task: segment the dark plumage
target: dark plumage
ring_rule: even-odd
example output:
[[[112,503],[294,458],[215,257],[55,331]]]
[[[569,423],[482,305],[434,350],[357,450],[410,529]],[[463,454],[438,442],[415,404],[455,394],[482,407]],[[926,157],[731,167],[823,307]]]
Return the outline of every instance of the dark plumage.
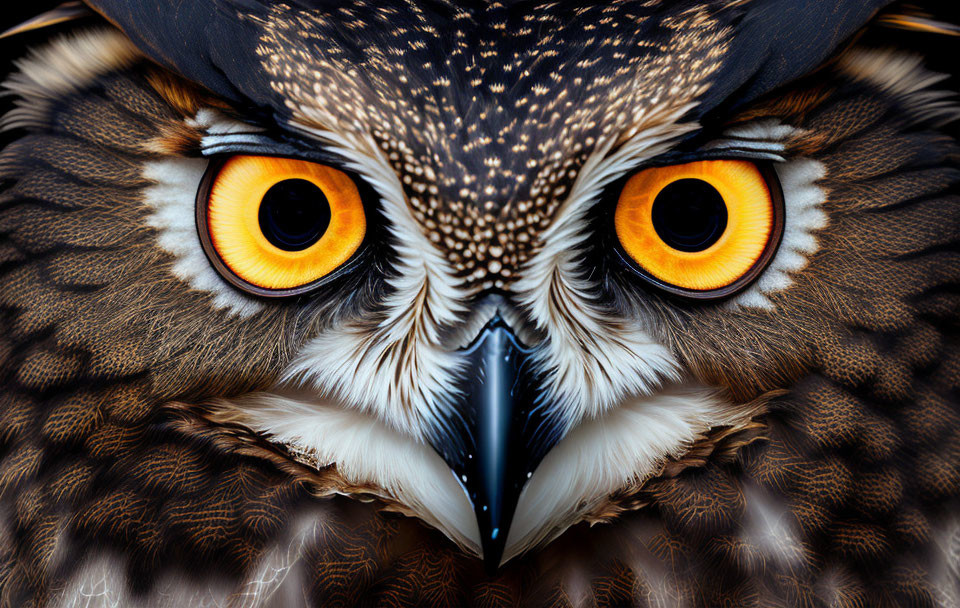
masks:
[[[200,604],[228,600],[238,605],[949,606],[960,599],[960,385],[957,145],[943,129],[957,110],[916,62],[856,47],[855,32],[873,29],[886,3],[771,0],[583,3],[491,2],[96,2],[88,4],[115,26],[36,57],[9,84],[21,104],[7,119],[18,137],[0,155],[0,584],[0,605],[70,605],[91,594],[106,603]],[[469,546],[404,490],[358,474],[355,462],[329,462],[255,416],[264,393],[364,414],[384,424],[359,451],[371,458],[416,430],[424,450],[448,448],[429,407],[432,383],[488,320],[478,317],[491,300],[528,349],[539,382],[572,359],[582,393],[601,396],[628,371],[649,373],[649,385],[576,417],[558,405],[551,414],[574,433],[638,396],[706,386],[726,418],[711,418],[608,493],[583,495],[574,518],[550,520],[559,533],[488,572]],[[640,167],[669,165],[752,146],[752,159],[778,166],[788,204],[786,237],[770,269],[790,278],[752,285],[741,299],[690,303],[642,283],[613,253],[610,215],[631,165],[585,194],[579,188],[607,141],[610,155],[648,137]],[[262,301],[236,292],[193,254],[195,194],[211,145],[221,154],[274,154],[340,166],[361,184],[369,229],[363,258],[311,295]],[[640,331],[675,364],[676,379],[634,337]],[[410,469],[426,462],[412,449],[387,457]],[[358,394],[369,387],[383,403],[368,404]],[[680,427],[680,406],[662,415]]]

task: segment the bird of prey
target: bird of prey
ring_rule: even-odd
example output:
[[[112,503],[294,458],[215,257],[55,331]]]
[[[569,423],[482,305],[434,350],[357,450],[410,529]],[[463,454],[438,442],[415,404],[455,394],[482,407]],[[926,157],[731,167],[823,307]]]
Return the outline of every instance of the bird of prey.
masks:
[[[947,79],[907,42],[959,32],[932,7],[857,0],[87,0],[68,3],[15,29],[37,39],[3,85],[10,99],[0,176],[0,606],[726,606],[877,607],[960,606],[960,152],[950,123],[960,115]]]

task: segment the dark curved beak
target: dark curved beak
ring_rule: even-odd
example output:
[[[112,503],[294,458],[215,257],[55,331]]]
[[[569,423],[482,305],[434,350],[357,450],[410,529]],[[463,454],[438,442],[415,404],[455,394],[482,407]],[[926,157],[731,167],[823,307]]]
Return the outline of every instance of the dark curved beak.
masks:
[[[499,315],[495,315],[484,327],[473,343],[463,351],[467,363],[460,387],[462,399],[457,410],[461,417],[446,436],[441,435],[434,446],[458,477],[472,502],[480,531],[484,562],[488,572],[492,574],[499,567],[521,491],[543,456],[557,442],[539,406],[540,381],[532,371],[531,350],[522,345],[511,328]]]

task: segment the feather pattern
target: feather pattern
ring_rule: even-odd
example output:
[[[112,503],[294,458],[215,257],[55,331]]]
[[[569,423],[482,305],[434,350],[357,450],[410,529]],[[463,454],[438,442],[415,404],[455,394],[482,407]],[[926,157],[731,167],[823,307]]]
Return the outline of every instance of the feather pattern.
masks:
[[[278,605],[420,605],[951,606],[957,596],[956,515],[960,491],[957,306],[957,145],[943,123],[957,114],[938,80],[907,55],[843,46],[883,2],[705,2],[520,3],[384,2],[363,11],[334,2],[94,3],[124,28],[77,33],[38,51],[10,81],[20,104],[10,121],[18,130],[0,160],[0,605],[103,603]],[[303,299],[258,301],[249,314],[234,314],[225,285],[198,283],[187,267],[189,193],[207,153],[273,143],[331,162],[328,148],[379,195],[370,216],[380,244],[358,268]],[[763,306],[684,302],[654,292],[612,262],[596,220],[618,175],[699,152],[704,141],[753,142],[741,152],[775,154],[789,198],[785,253],[756,284]],[[507,562],[491,575],[474,556],[462,489],[425,441],[448,400],[464,340],[501,305],[546,372],[568,374],[553,384],[566,434],[528,482]]]

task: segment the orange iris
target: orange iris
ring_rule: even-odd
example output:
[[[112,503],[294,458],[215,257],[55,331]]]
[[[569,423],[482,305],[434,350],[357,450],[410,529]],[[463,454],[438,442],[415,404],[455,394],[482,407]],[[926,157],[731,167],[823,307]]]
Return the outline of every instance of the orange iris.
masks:
[[[639,172],[627,181],[620,195],[615,214],[615,229],[623,250],[649,275],[673,287],[694,291],[711,291],[729,286],[749,272],[758,262],[766,249],[774,228],[774,206],[770,189],[760,170],[753,162],[730,160],[694,162],[680,165],[647,169]]]
[[[323,278],[349,260],[361,245],[366,231],[366,221],[360,194],[353,180],[343,172],[326,165],[294,159],[240,155],[230,158],[219,170],[213,181],[208,200],[206,224],[212,246],[227,268],[243,281],[264,290],[287,290],[304,286]]]

